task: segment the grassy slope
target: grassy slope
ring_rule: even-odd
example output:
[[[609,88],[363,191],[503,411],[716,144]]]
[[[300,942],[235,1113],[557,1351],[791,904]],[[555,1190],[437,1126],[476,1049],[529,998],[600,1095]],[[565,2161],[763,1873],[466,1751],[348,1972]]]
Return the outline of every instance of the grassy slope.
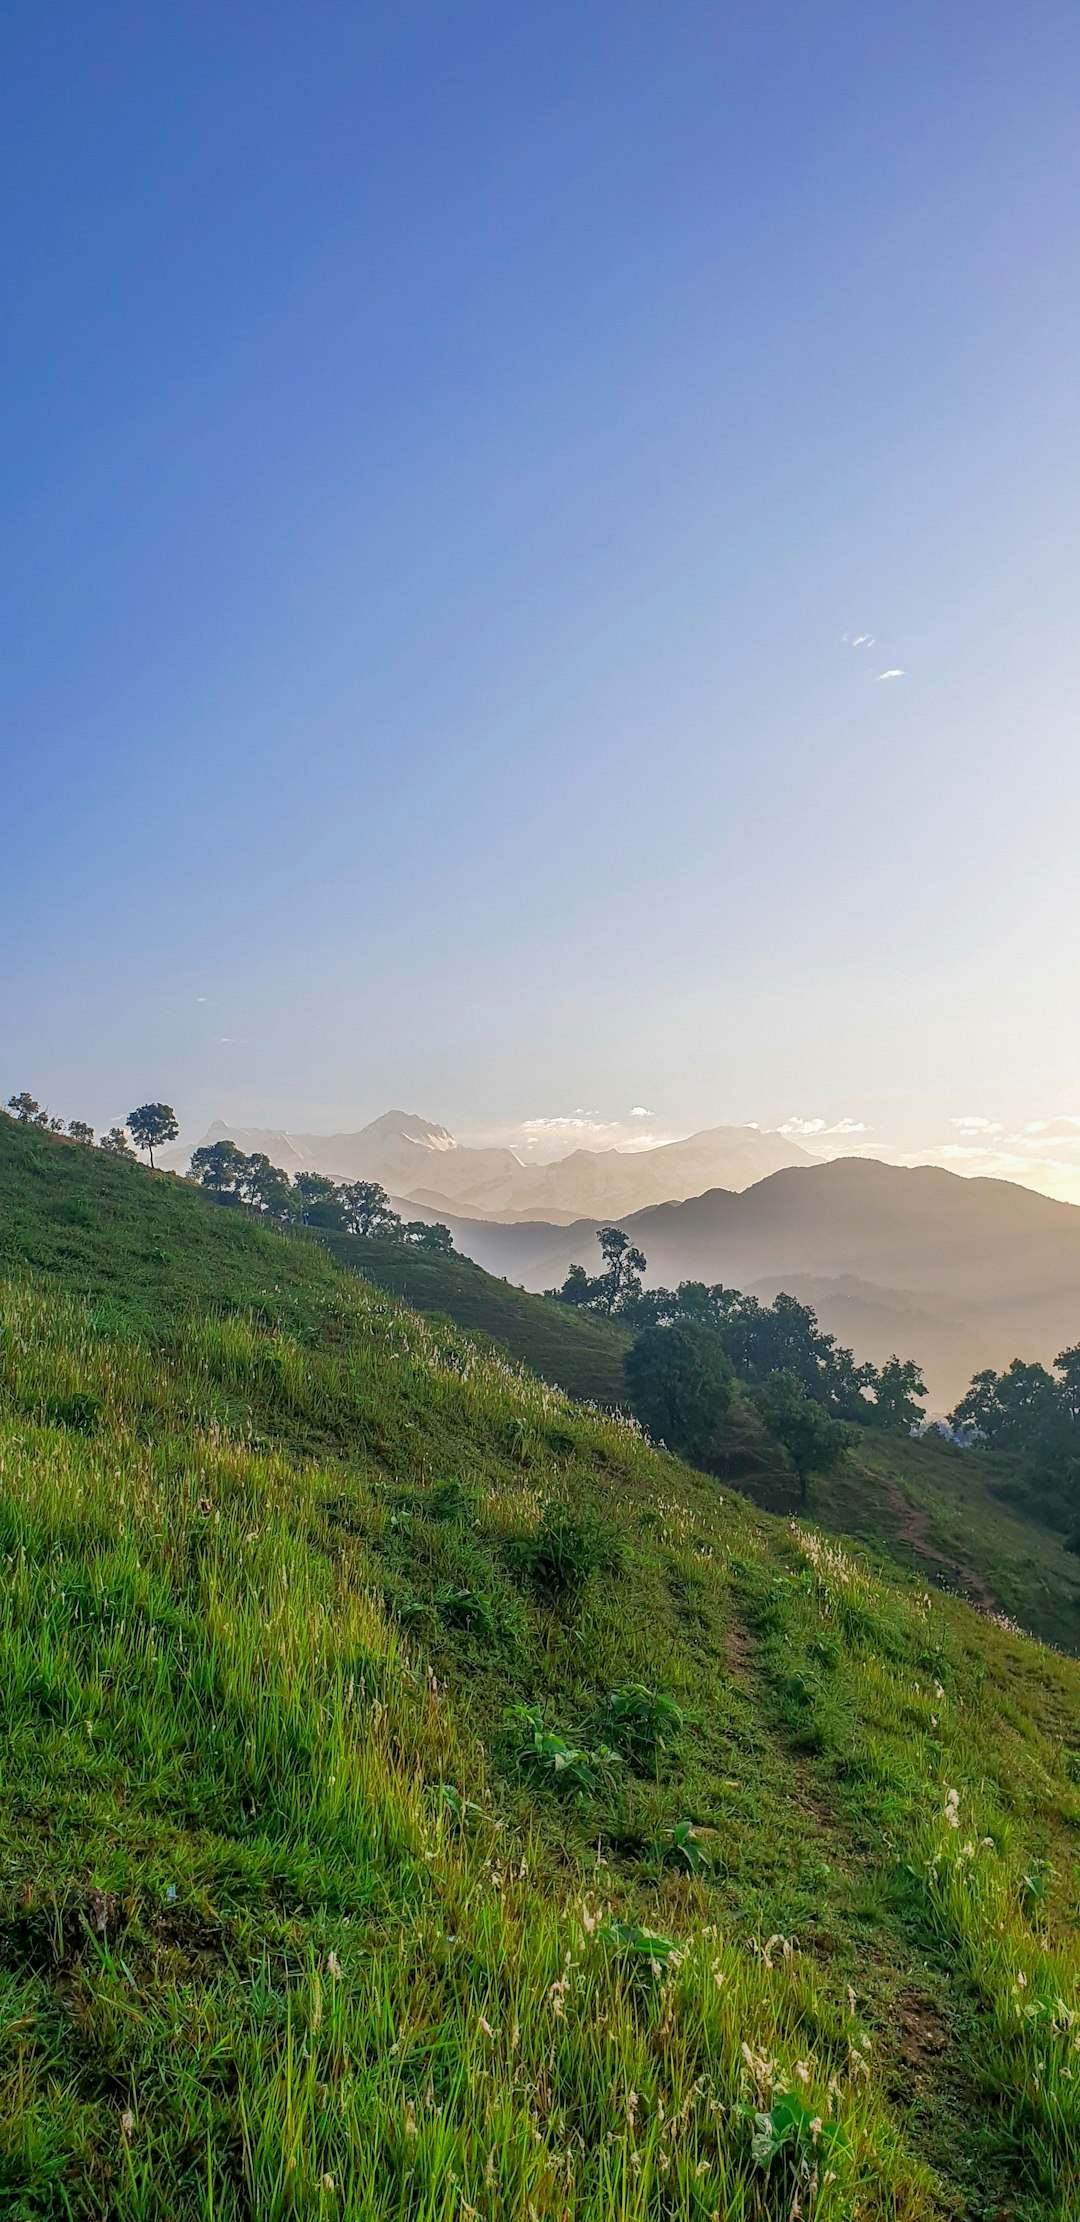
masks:
[[[872,1545],[897,1563],[922,1572],[925,1579],[985,1606],[995,1606],[1045,1641],[1074,1652],[1080,1650],[1080,1558],[1067,1550],[1059,1534],[1010,1510],[994,1492],[1005,1463],[931,1441],[908,1441],[864,1431],[860,1448],[816,1490],[812,1517],[819,1523]]]
[[[413,1251],[398,1244],[365,1242],[355,1237],[325,1236],[326,1245],[337,1259],[419,1310],[442,1315],[468,1331],[482,1333],[537,1374],[574,1396],[616,1406],[622,1399],[622,1359],[632,1337],[618,1326],[504,1282],[465,1258]]]
[[[824,2222],[947,2216],[1073,2217],[1080,2199],[1080,2083],[1073,2082],[1080,1668],[735,1497],[335,1268],[317,1248],[280,1242],[139,1171],[87,1156],[75,1220],[65,1148],[38,1140],[33,1210],[10,1147],[0,1167],[4,1257],[20,1265],[20,1227],[37,1254],[3,1295],[0,1337],[0,1690],[4,1757],[0,1788],[0,2208],[11,2215],[460,2217],[791,2217],[795,2202]],[[521,1775],[519,1703],[587,1750],[613,1735],[607,1694],[637,1678],[677,1699],[685,1721],[654,1765],[614,1764],[575,1800]],[[620,1538],[621,1565],[557,1611],[515,1582],[508,1547],[552,1500],[589,1510]],[[764,2167],[752,2115],[783,2092],[807,2102],[801,2141]],[[692,1820],[712,1867],[696,1878],[671,1865],[671,1829]],[[117,1242],[117,1285],[105,1297],[86,1254],[106,1216]],[[641,1926],[677,1942],[684,1956],[661,1975],[662,1946],[633,1947]]]

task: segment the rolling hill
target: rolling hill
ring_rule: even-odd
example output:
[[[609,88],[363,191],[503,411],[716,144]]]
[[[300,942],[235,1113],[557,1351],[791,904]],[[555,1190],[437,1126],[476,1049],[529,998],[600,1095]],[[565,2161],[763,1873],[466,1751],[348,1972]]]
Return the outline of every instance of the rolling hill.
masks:
[[[1080,2088],[1074,2080],[1080,1667],[801,1522],[776,1521],[458,1335],[421,1319],[310,1244],[274,1236],[168,1179],[88,1153],[75,1183],[71,1144],[21,1137],[0,1158],[0,1515],[5,1533],[0,1605],[0,1976],[4,1987],[0,2183],[12,2215],[268,2222],[330,2213],[387,2222],[538,2216],[545,2222],[789,2222],[794,2211],[828,2222],[1065,2221],[1080,2199]]]

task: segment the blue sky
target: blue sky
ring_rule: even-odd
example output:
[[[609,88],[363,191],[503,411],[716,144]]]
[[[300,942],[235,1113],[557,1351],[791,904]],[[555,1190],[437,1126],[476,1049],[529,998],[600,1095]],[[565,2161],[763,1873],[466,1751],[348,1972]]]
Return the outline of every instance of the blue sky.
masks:
[[[190,1134],[214,1117],[304,1127],[356,1125],[394,1101],[475,1133],[579,1115],[617,1133],[641,1105],[658,1135],[725,1120],[856,1122],[864,1148],[1040,1156],[1048,1133],[1080,1197],[1077,808],[1079,13],[1074,5],[562,5],[73,6],[8,8],[0,35],[4,225],[0,398],[3,447],[4,769],[0,835],[0,1081],[103,1124],[149,1094],[174,1101]]]

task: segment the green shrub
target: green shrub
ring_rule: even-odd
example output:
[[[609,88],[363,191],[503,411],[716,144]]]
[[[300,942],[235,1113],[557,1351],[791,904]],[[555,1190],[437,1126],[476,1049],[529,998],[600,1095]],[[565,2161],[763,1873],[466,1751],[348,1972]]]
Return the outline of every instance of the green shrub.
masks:
[[[522,1585],[549,1602],[572,1602],[597,1571],[616,1571],[621,1561],[615,1539],[592,1520],[576,1517],[551,1502],[544,1509],[538,1528],[530,1535],[513,1538],[507,1550],[512,1572]]]
[[[497,1624],[491,1601],[484,1593],[467,1588],[445,1585],[435,1593],[434,1604],[445,1625],[452,1628],[480,1634],[493,1641],[497,1634]]]
[[[713,1865],[711,1855],[691,1821],[683,1820],[664,1832],[658,1847],[662,1864],[692,1875],[710,1874]]]
[[[429,1509],[432,1517],[441,1521],[456,1521],[464,1518],[469,1508],[469,1499],[461,1481],[452,1477],[437,1485],[431,1496]]]
[[[51,1425],[65,1428],[84,1435],[92,1435],[97,1431],[104,1409],[102,1400],[90,1394],[80,1393],[67,1398],[50,1399],[46,1406],[46,1421]]]
[[[553,1789],[564,1795],[587,1795],[608,1783],[619,1764],[619,1754],[603,1745],[591,1750],[572,1746],[556,1734],[546,1729],[538,1713],[521,1705],[513,1710],[520,1731],[515,1757],[518,1770],[533,1787]]]
[[[611,1693],[602,1718],[603,1733],[618,1752],[637,1770],[655,1771],[661,1752],[670,1747],[682,1729],[684,1716],[673,1699],[638,1682],[629,1682]]]

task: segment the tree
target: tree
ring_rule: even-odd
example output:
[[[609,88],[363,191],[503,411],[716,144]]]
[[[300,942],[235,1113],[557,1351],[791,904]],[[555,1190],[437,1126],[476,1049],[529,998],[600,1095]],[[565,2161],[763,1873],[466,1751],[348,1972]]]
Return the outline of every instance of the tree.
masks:
[[[95,1135],[93,1127],[83,1121],[77,1119],[69,1121],[67,1131],[69,1138],[79,1144],[86,1146],[93,1146],[95,1139]]]
[[[1062,1387],[1043,1365],[1016,1360],[1000,1375],[986,1368],[974,1376],[970,1387],[949,1418],[955,1428],[975,1427],[993,1448],[1029,1450],[1067,1415]],[[1063,1358],[1071,1359],[1072,1353],[1062,1353]]]
[[[454,1254],[454,1242],[449,1228],[442,1223],[407,1222],[402,1230],[406,1242],[430,1252],[446,1255]]]
[[[239,1200],[243,1174],[248,1162],[244,1154],[231,1140],[223,1139],[212,1144],[204,1145],[193,1152],[190,1163],[190,1174],[202,1185],[211,1191],[222,1200]]]
[[[296,1205],[288,1176],[282,1169],[274,1166],[264,1153],[255,1153],[245,1158],[241,1155],[240,1200],[279,1223],[284,1224],[295,1215]]]
[[[596,1310],[610,1317],[617,1313],[633,1314],[642,1297],[641,1275],[646,1269],[646,1257],[632,1242],[623,1229],[612,1225],[597,1228],[597,1237],[606,1266],[606,1271],[591,1279],[580,1265],[571,1265],[563,1287],[547,1292],[568,1304]]]
[[[366,1239],[387,1238],[401,1233],[401,1219],[392,1208],[385,1189],[376,1181],[357,1181],[342,1185],[338,1191],[347,1231]]]
[[[329,1231],[346,1232],[345,1214],[338,1185],[327,1176],[314,1173],[301,1172],[295,1176],[294,1189],[300,1201],[300,1215],[303,1223]]]
[[[547,1295],[576,1308],[591,1308],[599,1282],[591,1278],[581,1264],[571,1264],[564,1282],[560,1287],[545,1291]]]
[[[642,1251],[634,1245],[623,1229],[613,1224],[597,1228],[597,1239],[608,1270],[600,1279],[604,1292],[598,1307],[610,1316],[632,1304],[642,1293],[641,1276],[646,1269],[646,1259]]]
[[[7,1109],[18,1123],[26,1124],[41,1128],[47,1128],[49,1123],[49,1115],[28,1092],[24,1091],[8,1099]]]
[[[127,1126],[137,1148],[148,1153],[151,1168],[154,1168],[154,1147],[160,1147],[176,1138],[180,1130],[173,1108],[161,1102],[152,1102],[135,1109],[128,1115]]]
[[[131,1148],[126,1128],[116,1125],[103,1134],[99,1146],[104,1153],[125,1159],[133,1159],[134,1153]]]
[[[645,1328],[638,1336],[624,1359],[624,1376],[633,1411],[650,1435],[699,1466],[714,1467],[721,1454],[720,1426],[731,1404],[734,1372],[714,1329],[703,1321],[688,1319]]]
[[[875,1385],[872,1417],[875,1423],[891,1431],[907,1434],[920,1425],[924,1417],[922,1401],[928,1393],[921,1369],[915,1361],[901,1361],[894,1353],[879,1371]]]
[[[811,1477],[831,1471],[845,1451],[858,1440],[854,1427],[832,1418],[821,1404],[808,1394],[803,1383],[791,1372],[776,1371],[754,1390],[754,1398],[766,1426],[787,1452],[797,1474],[803,1505],[809,1501]]]

